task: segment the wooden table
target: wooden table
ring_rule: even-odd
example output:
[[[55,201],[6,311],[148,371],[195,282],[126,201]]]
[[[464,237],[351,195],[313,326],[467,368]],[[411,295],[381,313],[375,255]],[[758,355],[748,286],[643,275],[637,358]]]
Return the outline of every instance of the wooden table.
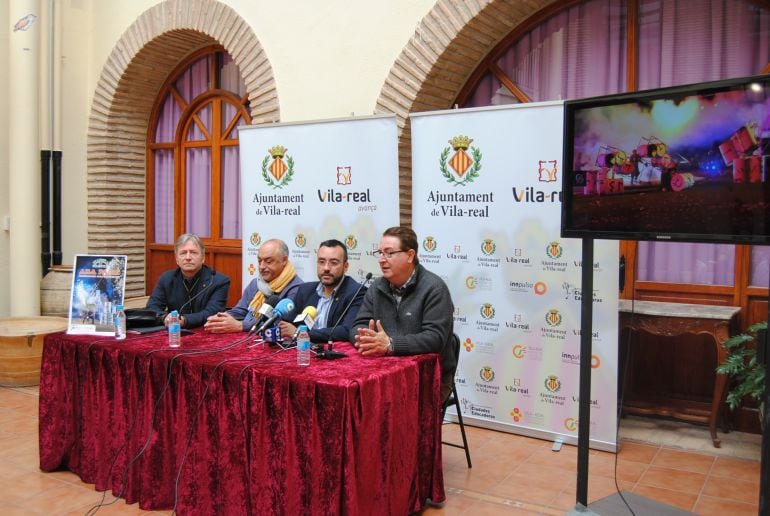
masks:
[[[727,353],[721,345],[729,338],[730,329],[735,327],[737,317],[740,311],[740,307],[644,301],[619,300],[620,329],[626,328],[636,331],[646,331],[655,335],[673,337],[685,334],[707,334],[713,337],[717,360],[715,367],[726,359]],[[727,376],[714,373],[716,378],[709,410],[705,413],[697,410],[679,410],[678,407],[654,406],[649,403],[639,403],[629,402],[625,404],[624,410],[629,413],[662,415],[690,421],[708,424],[714,447],[721,447],[716,432],[716,422],[724,399],[727,382]]]

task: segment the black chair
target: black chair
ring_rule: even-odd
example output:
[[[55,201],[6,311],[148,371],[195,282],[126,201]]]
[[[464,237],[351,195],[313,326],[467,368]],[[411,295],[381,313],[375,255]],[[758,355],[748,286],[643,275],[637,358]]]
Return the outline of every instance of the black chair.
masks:
[[[458,395],[457,396],[456,386],[453,378],[452,387],[452,391],[442,405],[442,423],[443,425],[445,413],[447,408],[453,405],[455,406],[458,422],[462,437],[463,444],[459,444],[445,441],[442,440],[442,443],[453,447],[464,449],[466,457],[468,468],[472,468],[472,464],[470,456],[468,443],[466,435],[463,421],[461,408]],[[456,359],[459,359],[460,347],[460,341],[458,336],[454,333],[452,341]]]

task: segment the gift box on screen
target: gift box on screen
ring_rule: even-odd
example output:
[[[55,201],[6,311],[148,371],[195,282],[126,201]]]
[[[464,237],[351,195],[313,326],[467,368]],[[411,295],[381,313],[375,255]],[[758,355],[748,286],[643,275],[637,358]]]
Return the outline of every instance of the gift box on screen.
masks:
[[[719,149],[723,159],[726,165],[731,165],[738,155],[731,141],[728,140],[719,145]]]

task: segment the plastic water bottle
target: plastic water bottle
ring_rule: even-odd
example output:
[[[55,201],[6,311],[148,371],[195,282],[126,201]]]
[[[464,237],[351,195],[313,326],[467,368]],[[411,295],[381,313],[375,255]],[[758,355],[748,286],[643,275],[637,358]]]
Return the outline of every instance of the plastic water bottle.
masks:
[[[301,325],[299,328],[299,333],[297,337],[297,364],[301,366],[306,366],[310,365],[310,340],[307,326]]]
[[[115,338],[118,340],[124,340],[126,337],[126,315],[123,308],[123,305],[117,305],[114,315]]]
[[[168,342],[170,347],[180,347],[181,329],[179,316],[178,312],[175,310],[169,314],[168,333]]]

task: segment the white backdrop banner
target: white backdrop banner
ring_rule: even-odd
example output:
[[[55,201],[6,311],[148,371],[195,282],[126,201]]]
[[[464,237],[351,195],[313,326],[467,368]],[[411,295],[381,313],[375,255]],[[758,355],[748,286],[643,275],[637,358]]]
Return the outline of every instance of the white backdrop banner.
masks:
[[[373,254],[383,230],[399,223],[397,139],[396,119],[394,115],[335,120],[240,127],[240,143],[243,239],[243,287],[257,275],[257,253],[261,243],[270,238],[281,238],[289,245],[291,261],[304,281],[316,281],[315,252],[321,241],[333,238],[340,240],[347,246],[350,265],[348,273],[361,282],[368,272],[380,271]]]
[[[472,424],[573,443],[577,440],[580,345],[581,240],[560,238],[563,103],[550,103],[412,114],[413,196],[413,226],[421,241],[420,262],[444,278],[449,285],[455,305],[455,330],[463,344],[456,380],[464,418]],[[592,348],[591,446],[614,451],[616,444],[618,308],[618,242],[596,241],[594,251],[594,291]]]

